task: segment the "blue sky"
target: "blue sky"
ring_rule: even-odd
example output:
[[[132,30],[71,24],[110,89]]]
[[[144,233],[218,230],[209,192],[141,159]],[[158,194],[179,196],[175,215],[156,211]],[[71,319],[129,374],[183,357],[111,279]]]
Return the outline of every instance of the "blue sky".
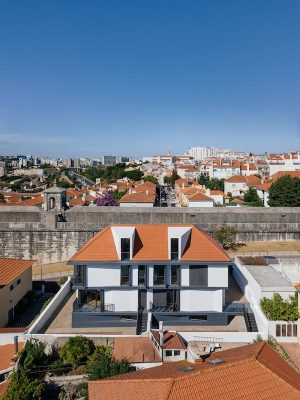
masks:
[[[102,154],[147,155],[166,152],[181,153],[190,146],[206,145],[258,152],[295,150],[300,146],[300,1],[255,0],[119,0],[0,0],[0,154],[17,153],[66,156],[98,156]]]

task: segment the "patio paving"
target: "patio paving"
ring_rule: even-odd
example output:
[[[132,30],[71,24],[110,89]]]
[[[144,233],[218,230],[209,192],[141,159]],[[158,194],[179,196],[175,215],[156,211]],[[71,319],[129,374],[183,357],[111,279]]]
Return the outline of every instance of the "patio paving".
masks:
[[[72,328],[72,319],[73,303],[76,297],[75,293],[71,293],[62,304],[52,317],[45,327],[39,333],[52,334],[90,334],[113,335],[136,335],[136,327],[105,327],[99,328],[95,327],[87,328]]]

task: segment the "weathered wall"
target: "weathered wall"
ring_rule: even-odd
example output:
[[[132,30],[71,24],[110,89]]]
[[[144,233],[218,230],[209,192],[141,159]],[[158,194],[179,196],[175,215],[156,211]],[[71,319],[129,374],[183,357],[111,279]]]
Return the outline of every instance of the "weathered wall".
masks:
[[[0,257],[9,257],[33,258],[44,264],[68,260],[83,244],[102,228],[113,223],[192,223],[209,232],[214,231],[218,226],[225,225],[233,226],[238,230],[237,239],[241,241],[300,240],[300,208],[210,208],[206,209],[180,208],[133,208],[135,209],[112,207],[76,207],[66,212],[65,216],[66,222],[56,222],[55,214],[43,212],[37,207],[6,207],[0,209]]]

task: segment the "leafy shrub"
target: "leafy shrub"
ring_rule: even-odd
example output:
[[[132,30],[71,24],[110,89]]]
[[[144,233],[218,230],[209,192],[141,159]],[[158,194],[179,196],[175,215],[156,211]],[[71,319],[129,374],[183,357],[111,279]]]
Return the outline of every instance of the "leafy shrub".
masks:
[[[273,298],[269,299],[264,297],[261,301],[260,304],[263,311],[266,315],[268,319],[274,321],[278,320],[289,321],[293,321],[297,320],[300,316],[298,310],[298,298],[297,294],[289,297],[289,300],[283,300],[279,293],[274,293]]]
[[[239,257],[243,265],[262,265],[267,266],[269,265],[267,261],[267,260],[262,257],[259,257],[246,256],[242,257]]]
[[[64,285],[68,279],[68,277],[64,276],[60,278],[60,285]]]
[[[19,368],[19,370],[13,373],[6,393],[3,398],[3,400],[36,400],[40,399],[43,388],[43,383],[38,379],[30,379],[27,375],[23,368]]]
[[[213,234],[214,238],[220,243],[225,250],[237,250],[239,247],[244,246],[244,243],[240,243],[236,242],[236,237],[237,231],[234,227],[230,226],[222,226],[217,229]]]
[[[96,346],[95,351],[89,358],[87,367],[89,375],[89,380],[94,380],[106,378],[108,377],[125,373],[132,371],[134,368],[130,366],[127,360],[123,360],[119,361],[115,360],[112,356],[112,347],[108,346]]]
[[[73,368],[77,367],[81,362],[87,361],[88,357],[93,353],[95,348],[93,342],[87,338],[82,336],[77,336],[71,338],[63,345],[59,351],[59,355],[63,361],[73,366]]]
[[[35,367],[44,365],[45,364],[47,360],[47,356],[45,352],[46,347],[45,343],[41,342],[36,339],[31,339],[27,341],[25,346],[21,353],[21,359],[20,363],[21,363],[25,371],[30,370]]]

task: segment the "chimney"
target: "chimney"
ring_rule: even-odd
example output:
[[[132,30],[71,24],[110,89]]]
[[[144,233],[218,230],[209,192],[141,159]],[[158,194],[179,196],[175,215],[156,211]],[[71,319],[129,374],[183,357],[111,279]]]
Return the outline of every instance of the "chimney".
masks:
[[[19,351],[18,338],[18,336],[14,336],[15,353],[15,355],[17,355]]]
[[[164,333],[163,328],[163,321],[159,321],[159,344],[162,350],[163,346],[163,331]]]

